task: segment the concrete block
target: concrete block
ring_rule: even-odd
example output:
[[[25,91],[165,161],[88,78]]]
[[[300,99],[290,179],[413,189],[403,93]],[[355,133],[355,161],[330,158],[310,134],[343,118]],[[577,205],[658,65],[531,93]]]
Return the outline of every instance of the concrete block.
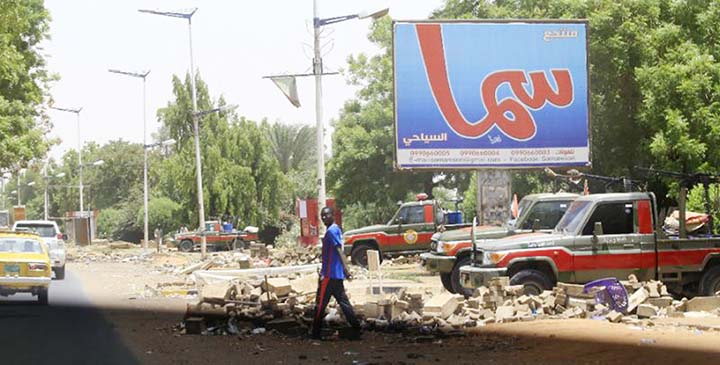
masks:
[[[666,297],[652,298],[652,297],[647,300],[647,303],[655,306],[659,308],[664,308],[669,307],[671,306],[673,301],[672,297]]]
[[[632,294],[629,298],[629,302],[628,306],[627,313],[632,313],[639,305],[644,303],[649,297],[649,293],[644,288],[640,288]]]
[[[587,298],[592,298],[592,296],[588,294],[583,294],[584,285],[561,283],[557,283],[557,287],[564,290],[566,295],[574,297]]]
[[[380,315],[384,315],[384,306],[379,306],[377,303],[373,302],[367,302],[362,306],[363,310],[362,311],[366,318],[378,318],[382,316]]]
[[[521,295],[517,300],[518,303],[521,304],[528,304],[530,301],[530,296],[525,295]]]
[[[228,283],[215,283],[211,284],[207,284],[203,286],[200,291],[200,296],[202,299],[202,301],[209,302],[216,302],[223,301],[227,299],[227,295],[230,288]]]
[[[496,320],[501,321],[506,320],[513,317],[515,314],[515,308],[511,306],[501,306],[497,308],[495,312],[495,316]]]
[[[566,294],[557,294],[555,297],[555,304],[556,306],[560,305],[559,306],[567,307],[567,304],[568,298]]]
[[[292,288],[289,279],[282,277],[276,278],[271,278],[266,281],[268,282],[263,282],[262,287],[264,290],[274,294],[278,297],[285,297],[291,292]]]
[[[714,310],[720,307],[720,296],[713,296],[709,297],[696,297],[687,301],[686,308],[687,311],[705,311],[709,312]]]
[[[512,285],[504,287],[504,291],[506,295],[513,296],[522,296],[524,292],[524,285]]]
[[[466,303],[468,308],[478,309],[480,306],[480,299],[478,298],[471,298],[466,301]]]
[[[435,296],[430,299],[425,305],[423,310],[424,314],[431,313],[436,315],[444,319],[447,318],[454,313],[463,297],[464,296],[459,295],[455,295],[448,293],[444,293]]]
[[[574,307],[578,307],[586,311],[590,310],[590,308],[594,303],[595,302],[588,299],[584,299],[580,298],[570,297],[569,299],[568,297],[567,307],[569,308]]]
[[[622,313],[617,312],[613,310],[614,311],[610,311],[606,316],[607,319],[612,323],[619,323],[621,320],[623,316]]]
[[[652,305],[648,304],[640,304],[637,308],[636,315],[637,313],[638,318],[650,318],[658,315],[658,308]]]
[[[312,274],[306,275],[294,280],[290,281],[291,291],[299,294],[304,294],[313,293],[317,292],[318,284],[318,275],[314,273]]]
[[[658,283],[654,281],[650,281],[645,287],[649,294],[649,298],[658,298],[661,296],[658,289]]]

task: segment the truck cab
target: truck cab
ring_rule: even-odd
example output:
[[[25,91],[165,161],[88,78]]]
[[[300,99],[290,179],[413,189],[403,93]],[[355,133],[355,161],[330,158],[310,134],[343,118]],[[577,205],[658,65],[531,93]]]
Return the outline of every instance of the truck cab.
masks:
[[[365,227],[345,232],[343,236],[344,240],[344,251],[346,255],[350,255],[352,263],[362,266],[367,266],[367,250],[379,250],[382,256],[393,256],[405,254],[414,254],[426,251],[430,248],[432,236],[440,229],[453,229],[467,226],[463,224],[446,225],[444,214],[438,203],[433,200],[427,200],[427,195],[418,193],[418,201],[403,203],[387,223]]]
[[[511,285],[524,285],[527,294],[536,294],[551,288],[559,281],[580,284],[606,277],[626,278],[631,274],[636,275],[639,280],[662,280],[673,293],[688,295],[711,295],[720,289],[720,238],[708,235],[687,238],[663,236],[657,224],[655,196],[651,193],[629,193],[595,194],[578,198],[568,209],[552,234],[529,234],[497,240],[491,244],[479,243],[475,256],[476,262],[460,269],[460,280],[463,287],[473,289],[485,284],[490,278],[498,276],[509,276]]]
[[[569,206],[580,195],[569,193],[544,193],[525,195],[518,204],[518,217],[509,221],[504,226],[496,226],[486,225],[475,228],[475,239],[488,244],[493,240],[514,235],[533,232],[541,232],[548,233],[552,231]],[[469,293],[461,287],[459,276],[459,269],[471,263],[472,244],[471,239],[471,229],[469,227],[461,229],[439,233],[432,238],[431,251],[421,255],[426,270],[440,273],[441,281],[446,290],[452,293]]]

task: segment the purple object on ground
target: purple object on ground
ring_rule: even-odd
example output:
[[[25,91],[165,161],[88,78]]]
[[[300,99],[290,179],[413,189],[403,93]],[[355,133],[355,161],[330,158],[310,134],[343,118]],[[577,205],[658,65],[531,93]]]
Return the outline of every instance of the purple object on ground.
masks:
[[[583,291],[584,293],[588,293],[591,288],[598,287],[602,287],[604,288],[595,294],[595,299],[596,303],[604,305],[611,309],[621,313],[626,313],[628,306],[628,297],[627,292],[622,284],[615,278],[603,278],[585,284]]]

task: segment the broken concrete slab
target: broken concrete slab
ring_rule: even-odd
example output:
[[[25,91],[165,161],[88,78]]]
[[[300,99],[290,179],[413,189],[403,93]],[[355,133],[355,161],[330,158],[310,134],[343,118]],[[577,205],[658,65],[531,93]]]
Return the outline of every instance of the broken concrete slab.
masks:
[[[687,301],[686,306],[686,311],[705,311],[709,312],[714,310],[720,307],[720,296],[712,296],[708,297],[696,297]]]
[[[444,319],[447,318],[454,313],[463,297],[460,295],[456,295],[448,293],[444,293],[432,297],[429,301],[425,303],[423,311],[425,315],[430,313],[438,316]]]
[[[610,311],[606,316],[607,319],[612,323],[619,323],[621,320],[623,316],[622,313],[617,312],[613,310],[614,311]]]
[[[306,294],[315,293],[318,288],[318,276],[315,272],[314,274],[305,275],[297,279],[290,281],[291,288],[292,292],[299,294]]]
[[[659,308],[664,308],[669,307],[672,305],[673,301],[672,297],[666,297],[652,298],[652,297],[647,300],[647,303],[655,306]]]
[[[496,310],[494,314],[495,318],[497,321],[501,321],[506,320],[513,317],[515,314],[515,308],[512,306],[501,306],[496,309]]]
[[[648,291],[643,288],[640,288],[632,294],[629,298],[627,313],[632,313],[639,305],[643,303],[648,299],[649,295]]]
[[[650,318],[658,315],[658,308],[650,304],[640,304],[637,308],[636,313],[639,319],[640,318]]]

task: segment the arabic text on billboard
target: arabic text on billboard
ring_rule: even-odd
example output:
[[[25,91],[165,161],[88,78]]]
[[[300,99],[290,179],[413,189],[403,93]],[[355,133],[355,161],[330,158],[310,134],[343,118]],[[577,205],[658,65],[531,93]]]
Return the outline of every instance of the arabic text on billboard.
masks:
[[[464,23],[395,22],[394,27],[396,166],[401,169],[463,168],[515,168],[557,166],[590,166],[586,33],[586,22],[549,23],[545,22],[515,23],[482,22]]]

